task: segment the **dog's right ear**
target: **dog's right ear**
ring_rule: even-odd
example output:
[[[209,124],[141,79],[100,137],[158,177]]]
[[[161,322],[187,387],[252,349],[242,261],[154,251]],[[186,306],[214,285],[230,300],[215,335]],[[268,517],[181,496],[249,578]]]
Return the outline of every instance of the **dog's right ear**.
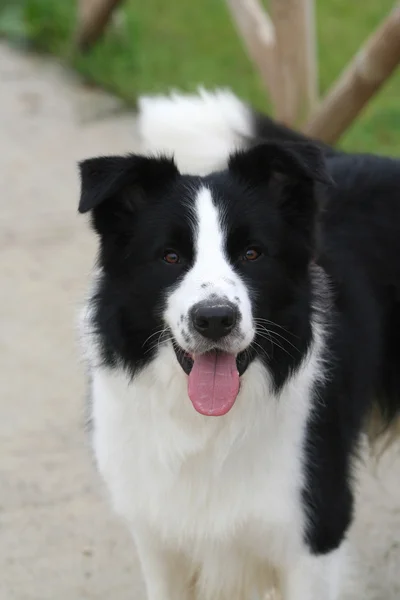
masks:
[[[137,155],[129,155],[125,156],[107,156],[88,159],[79,163],[81,182],[81,195],[78,209],[81,214],[93,210],[95,213],[98,208],[106,209],[111,215],[116,212],[126,211],[131,212],[137,208],[153,193],[179,176],[179,172],[173,160],[166,157],[148,157]]]

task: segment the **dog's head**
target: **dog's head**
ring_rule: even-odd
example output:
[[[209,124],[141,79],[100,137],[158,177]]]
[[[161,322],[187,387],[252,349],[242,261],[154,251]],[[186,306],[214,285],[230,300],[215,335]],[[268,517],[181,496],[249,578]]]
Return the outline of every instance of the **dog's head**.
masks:
[[[157,158],[135,156],[94,158],[81,162],[82,191],[79,209],[82,214],[91,210],[92,224],[100,239],[99,261],[103,276],[96,298],[96,326],[102,338],[105,356],[119,358],[133,370],[151,360],[160,344],[171,344],[183,372],[189,376],[189,394],[197,410],[205,414],[224,414],[232,405],[239,390],[239,379],[255,356],[260,354],[267,360],[270,353],[284,347],[283,339],[294,345],[282,332],[296,316],[299,298],[306,293],[309,263],[313,255],[316,208],[315,182],[328,180],[320,152],[312,144],[266,144],[231,156],[227,170],[204,177],[181,175],[173,161],[165,157]]]

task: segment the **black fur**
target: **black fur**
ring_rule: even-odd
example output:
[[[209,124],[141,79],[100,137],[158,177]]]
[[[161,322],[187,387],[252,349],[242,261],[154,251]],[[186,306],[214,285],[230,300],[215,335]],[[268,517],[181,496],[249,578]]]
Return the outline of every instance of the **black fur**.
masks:
[[[203,178],[180,175],[171,160],[130,156],[93,159],[81,164],[82,184],[81,212],[92,211],[92,223],[100,238],[99,262],[104,272],[93,300],[95,304],[94,328],[100,339],[103,360],[110,366],[121,364],[132,373],[152,359],[158,335],[162,337],[163,322],[161,317],[165,290],[177,284],[194,260],[193,227],[190,207],[199,185],[208,185],[218,203],[223,205],[228,234],[227,256],[251,289],[254,315],[274,322],[275,344],[259,334],[250,356],[260,355],[270,369],[277,392],[297,368],[310,347],[312,318],[327,332],[323,366],[325,379],[314,387],[314,406],[306,437],[306,473],[303,500],[309,523],[304,534],[313,553],[325,553],[339,546],[352,519],[353,501],[352,465],[361,432],[374,401],[378,400],[388,423],[400,409],[400,352],[397,340],[400,318],[400,162],[371,156],[348,155],[314,144],[266,119],[257,118],[251,149],[232,156],[227,170]],[[261,246],[262,257],[250,265],[236,260],[249,244]],[[162,259],[165,249],[178,248],[184,260],[172,270]],[[260,144],[263,137],[284,141]]]

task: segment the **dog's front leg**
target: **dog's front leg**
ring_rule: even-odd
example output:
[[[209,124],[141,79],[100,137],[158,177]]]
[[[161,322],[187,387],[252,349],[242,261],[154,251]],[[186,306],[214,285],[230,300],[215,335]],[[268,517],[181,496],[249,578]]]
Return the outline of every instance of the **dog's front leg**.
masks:
[[[149,527],[141,525],[133,530],[133,534],[138,552],[147,591],[147,600],[195,600],[193,584],[193,572],[189,561],[182,552],[170,548],[162,541],[160,536]]]

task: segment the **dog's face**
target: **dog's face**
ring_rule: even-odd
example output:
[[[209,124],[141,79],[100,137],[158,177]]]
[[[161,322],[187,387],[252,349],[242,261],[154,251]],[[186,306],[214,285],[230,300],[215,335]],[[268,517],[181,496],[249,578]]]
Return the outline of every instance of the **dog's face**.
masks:
[[[232,404],[239,388],[239,379],[255,355],[263,354],[267,357],[271,343],[282,347],[282,328],[287,324],[288,310],[292,318],[296,300],[308,275],[308,267],[313,249],[315,208],[314,180],[324,178],[322,159],[314,146],[268,144],[231,157],[228,170],[205,177],[181,176],[172,160],[134,156],[91,159],[81,164],[82,183],[81,212],[92,211],[92,223],[100,238],[99,260],[103,276],[96,298],[96,326],[103,338],[105,356],[120,358],[133,370],[151,360],[159,344],[172,344],[183,373],[189,376],[189,393],[197,410],[206,414],[224,414]]]
[[[184,264],[186,268],[173,287],[166,291],[163,318],[172,334],[177,351],[177,356],[186,372],[190,372],[192,356],[218,350],[238,356],[238,366],[239,372],[245,369],[242,353],[250,346],[254,338],[255,331],[251,301],[251,291],[242,277],[240,266],[244,261],[257,258],[259,250],[246,246],[229,251],[228,242],[230,238],[223,206],[217,200],[216,187],[199,180],[193,190],[190,200],[190,217],[188,223],[191,233],[190,263],[186,257],[184,251],[177,245],[166,254],[165,259],[171,268],[175,265]]]

